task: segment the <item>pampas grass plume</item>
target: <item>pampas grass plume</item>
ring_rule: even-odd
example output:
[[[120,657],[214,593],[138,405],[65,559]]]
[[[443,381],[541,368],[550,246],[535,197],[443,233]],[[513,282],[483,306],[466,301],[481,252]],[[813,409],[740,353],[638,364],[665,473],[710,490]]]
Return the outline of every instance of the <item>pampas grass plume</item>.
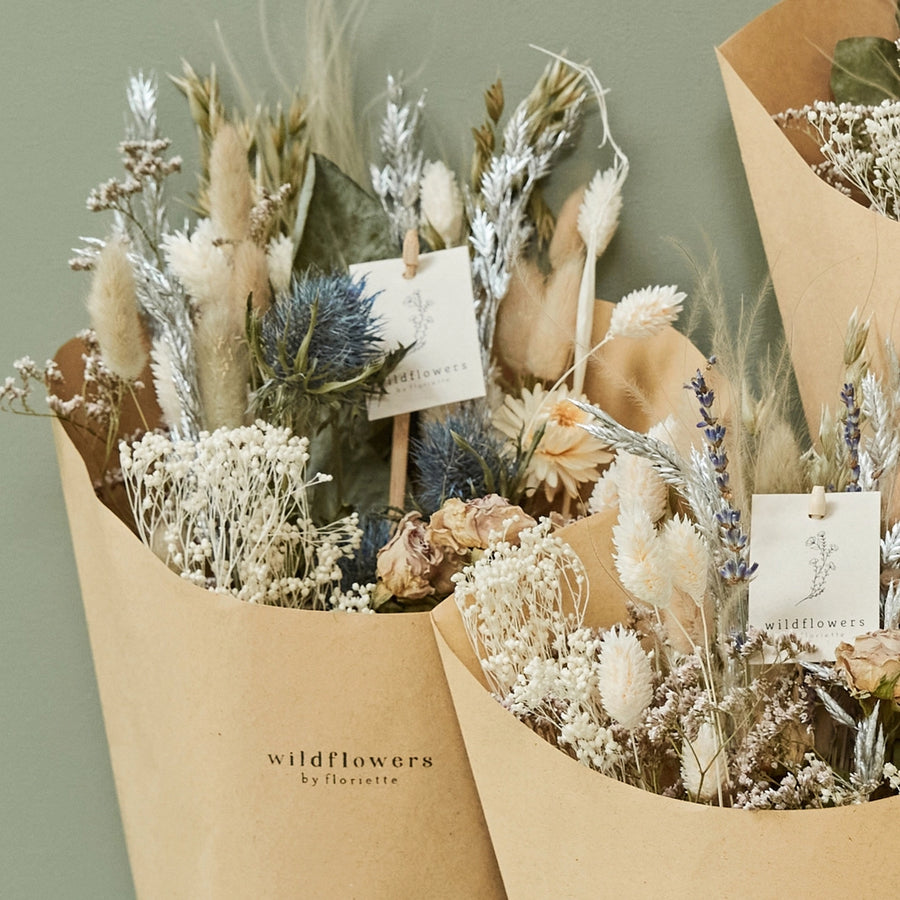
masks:
[[[250,215],[253,204],[253,185],[248,166],[247,149],[236,128],[231,123],[223,123],[213,139],[209,165],[209,207],[216,238],[236,242],[246,237],[249,229]]]
[[[588,186],[584,185],[571,193],[564,202],[558,214],[553,235],[548,247],[548,256],[551,267],[556,269],[574,257],[583,258],[585,250],[585,244],[579,231],[578,224],[581,206]]]
[[[231,428],[243,425],[248,403],[249,350],[244,333],[244,315],[225,303],[208,307],[199,318],[195,328],[195,344],[198,382],[206,429],[212,431],[223,426]]]
[[[139,313],[133,270],[128,258],[126,240],[118,236],[109,240],[98,256],[87,300],[87,306],[92,325],[98,339],[105,364],[115,374],[128,381],[138,378],[146,365],[148,357],[143,327]]]

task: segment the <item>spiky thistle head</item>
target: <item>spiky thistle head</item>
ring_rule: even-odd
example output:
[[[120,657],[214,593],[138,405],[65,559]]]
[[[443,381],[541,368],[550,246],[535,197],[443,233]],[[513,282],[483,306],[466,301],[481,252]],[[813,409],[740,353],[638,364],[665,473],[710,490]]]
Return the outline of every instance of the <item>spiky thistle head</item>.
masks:
[[[449,497],[467,500],[496,492],[515,503],[520,495],[524,472],[521,457],[510,452],[508,440],[491,424],[488,416],[479,404],[469,404],[461,407],[441,420],[428,422],[423,426],[420,437],[412,442],[411,456],[416,475],[415,499],[426,513],[436,511]]]
[[[294,280],[289,291],[277,297],[267,312],[261,316],[249,315],[248,336],[258,371],[258,381],[253,400],[255,411],[269,420],[290,425],[301,434],[314,430],[335,415],[360,412],[367,399],[384,391],[384,380],[400,361],[408,348],[386,349],[382,339],[381,320],[373,313],[374,294],[367,293],[365,277],[355,279],[344,273],[323,274],[309,270],[305,275]]]

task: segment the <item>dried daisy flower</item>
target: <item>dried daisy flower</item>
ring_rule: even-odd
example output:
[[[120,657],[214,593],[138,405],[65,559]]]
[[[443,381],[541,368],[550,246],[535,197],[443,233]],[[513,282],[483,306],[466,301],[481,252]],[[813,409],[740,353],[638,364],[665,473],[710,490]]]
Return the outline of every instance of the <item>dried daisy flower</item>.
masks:
[[[629,729],[637,726],[653,697],[653,678],[650,658],[633,632],[615,627],[604,633],[600,643],[597,683],[598,690],[606,711],[613,719]]]
[[[589,420],[585,412],[570,402],[571,395],[565,384],[549,392],[538,383],[532,391],[524,387],[519,397],[505,395],[503,405],[494,413],[494,424],[502,433],[524,445],[530,445],[543,428],[543,433],[530,460],[527,470],[527,484],[531,487],[542,489],[549,502],[561,494],[570,498],[578,498],[582,484],[594,482],[599,474],[599,466],[610,458],[604,445],[581,427]]]

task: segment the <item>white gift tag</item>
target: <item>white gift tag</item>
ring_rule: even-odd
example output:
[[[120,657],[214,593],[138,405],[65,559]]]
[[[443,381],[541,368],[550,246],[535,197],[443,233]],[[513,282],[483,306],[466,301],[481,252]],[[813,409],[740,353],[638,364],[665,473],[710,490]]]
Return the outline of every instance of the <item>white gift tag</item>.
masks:
[[[749,624],[774,634],[792,632],[818,646],[818,653],[810,655],[809,659],[834,660],[834,648],[842,641],[851,641],[858,634],[879,628],[880,560],[880,494],[876,492],[827,493],[824,518],[810,518],[810,494],[753,495],[750,557],[759,567],[749,591]]]
[[[368,412],[370,421],[485,395],[485,389],[475,312],[468,250],[465,246],[421,255],[418,259],[418,269],[414,278],[404,279],[404,263],[400,258],[355,264],[349,268],[353,277],[365,275],[369,293],[379,292],[373,304],[373,313],[381,317],[385,342],[391,347],[401,344],[414,346],[386,381],[386,395],[369,401]]]

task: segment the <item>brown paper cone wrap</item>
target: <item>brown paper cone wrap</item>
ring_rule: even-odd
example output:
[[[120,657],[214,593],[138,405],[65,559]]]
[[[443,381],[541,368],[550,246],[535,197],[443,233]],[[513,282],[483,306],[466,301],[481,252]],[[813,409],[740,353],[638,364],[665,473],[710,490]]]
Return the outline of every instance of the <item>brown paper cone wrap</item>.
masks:
[[[304,898],[503,898],[502,886],[447,686],[428,613],[378,616],[292,610],[246,604],[193,586],[167,569],[96,496],[83,460],[63,427],[54,421],[59,462],[124,831],[137,895],[148,898]]]
[[[884,0],[784,0],[726,40],[716,51],[777,299],[789,344],[810,433],[817,434],[822,405],[837,406],[843,380],[842,345],[849,316],[858,307],[863,318],[873,317],[869,351],[878,354],[886,337],[900,343],[896,268],[900,253],[900,223],[873,212],[826,184],[808,167],[815,148],[797,149],[770,116],[829,96],[830,58],[837,40],[851,36],[874,35],[895,38],[894,3]]]
[[[711,897],[760,898],[877,896],[900,881],[900,857],[886,848],[900,818],[900,797],[840,809],[789,811],[750,811],[715,808],[658,796],[594,772],[547,743],[500,706],[487,689],[455,606],[442,605],[433,616],[445,670],[508,896],[514,900],[610,897],[700,898]],[[621,588],[614,586],[611,574],[611,516],[592,516],[562,531],[588,567],[593,623],[610,625],[619,619],[622,609]]]

